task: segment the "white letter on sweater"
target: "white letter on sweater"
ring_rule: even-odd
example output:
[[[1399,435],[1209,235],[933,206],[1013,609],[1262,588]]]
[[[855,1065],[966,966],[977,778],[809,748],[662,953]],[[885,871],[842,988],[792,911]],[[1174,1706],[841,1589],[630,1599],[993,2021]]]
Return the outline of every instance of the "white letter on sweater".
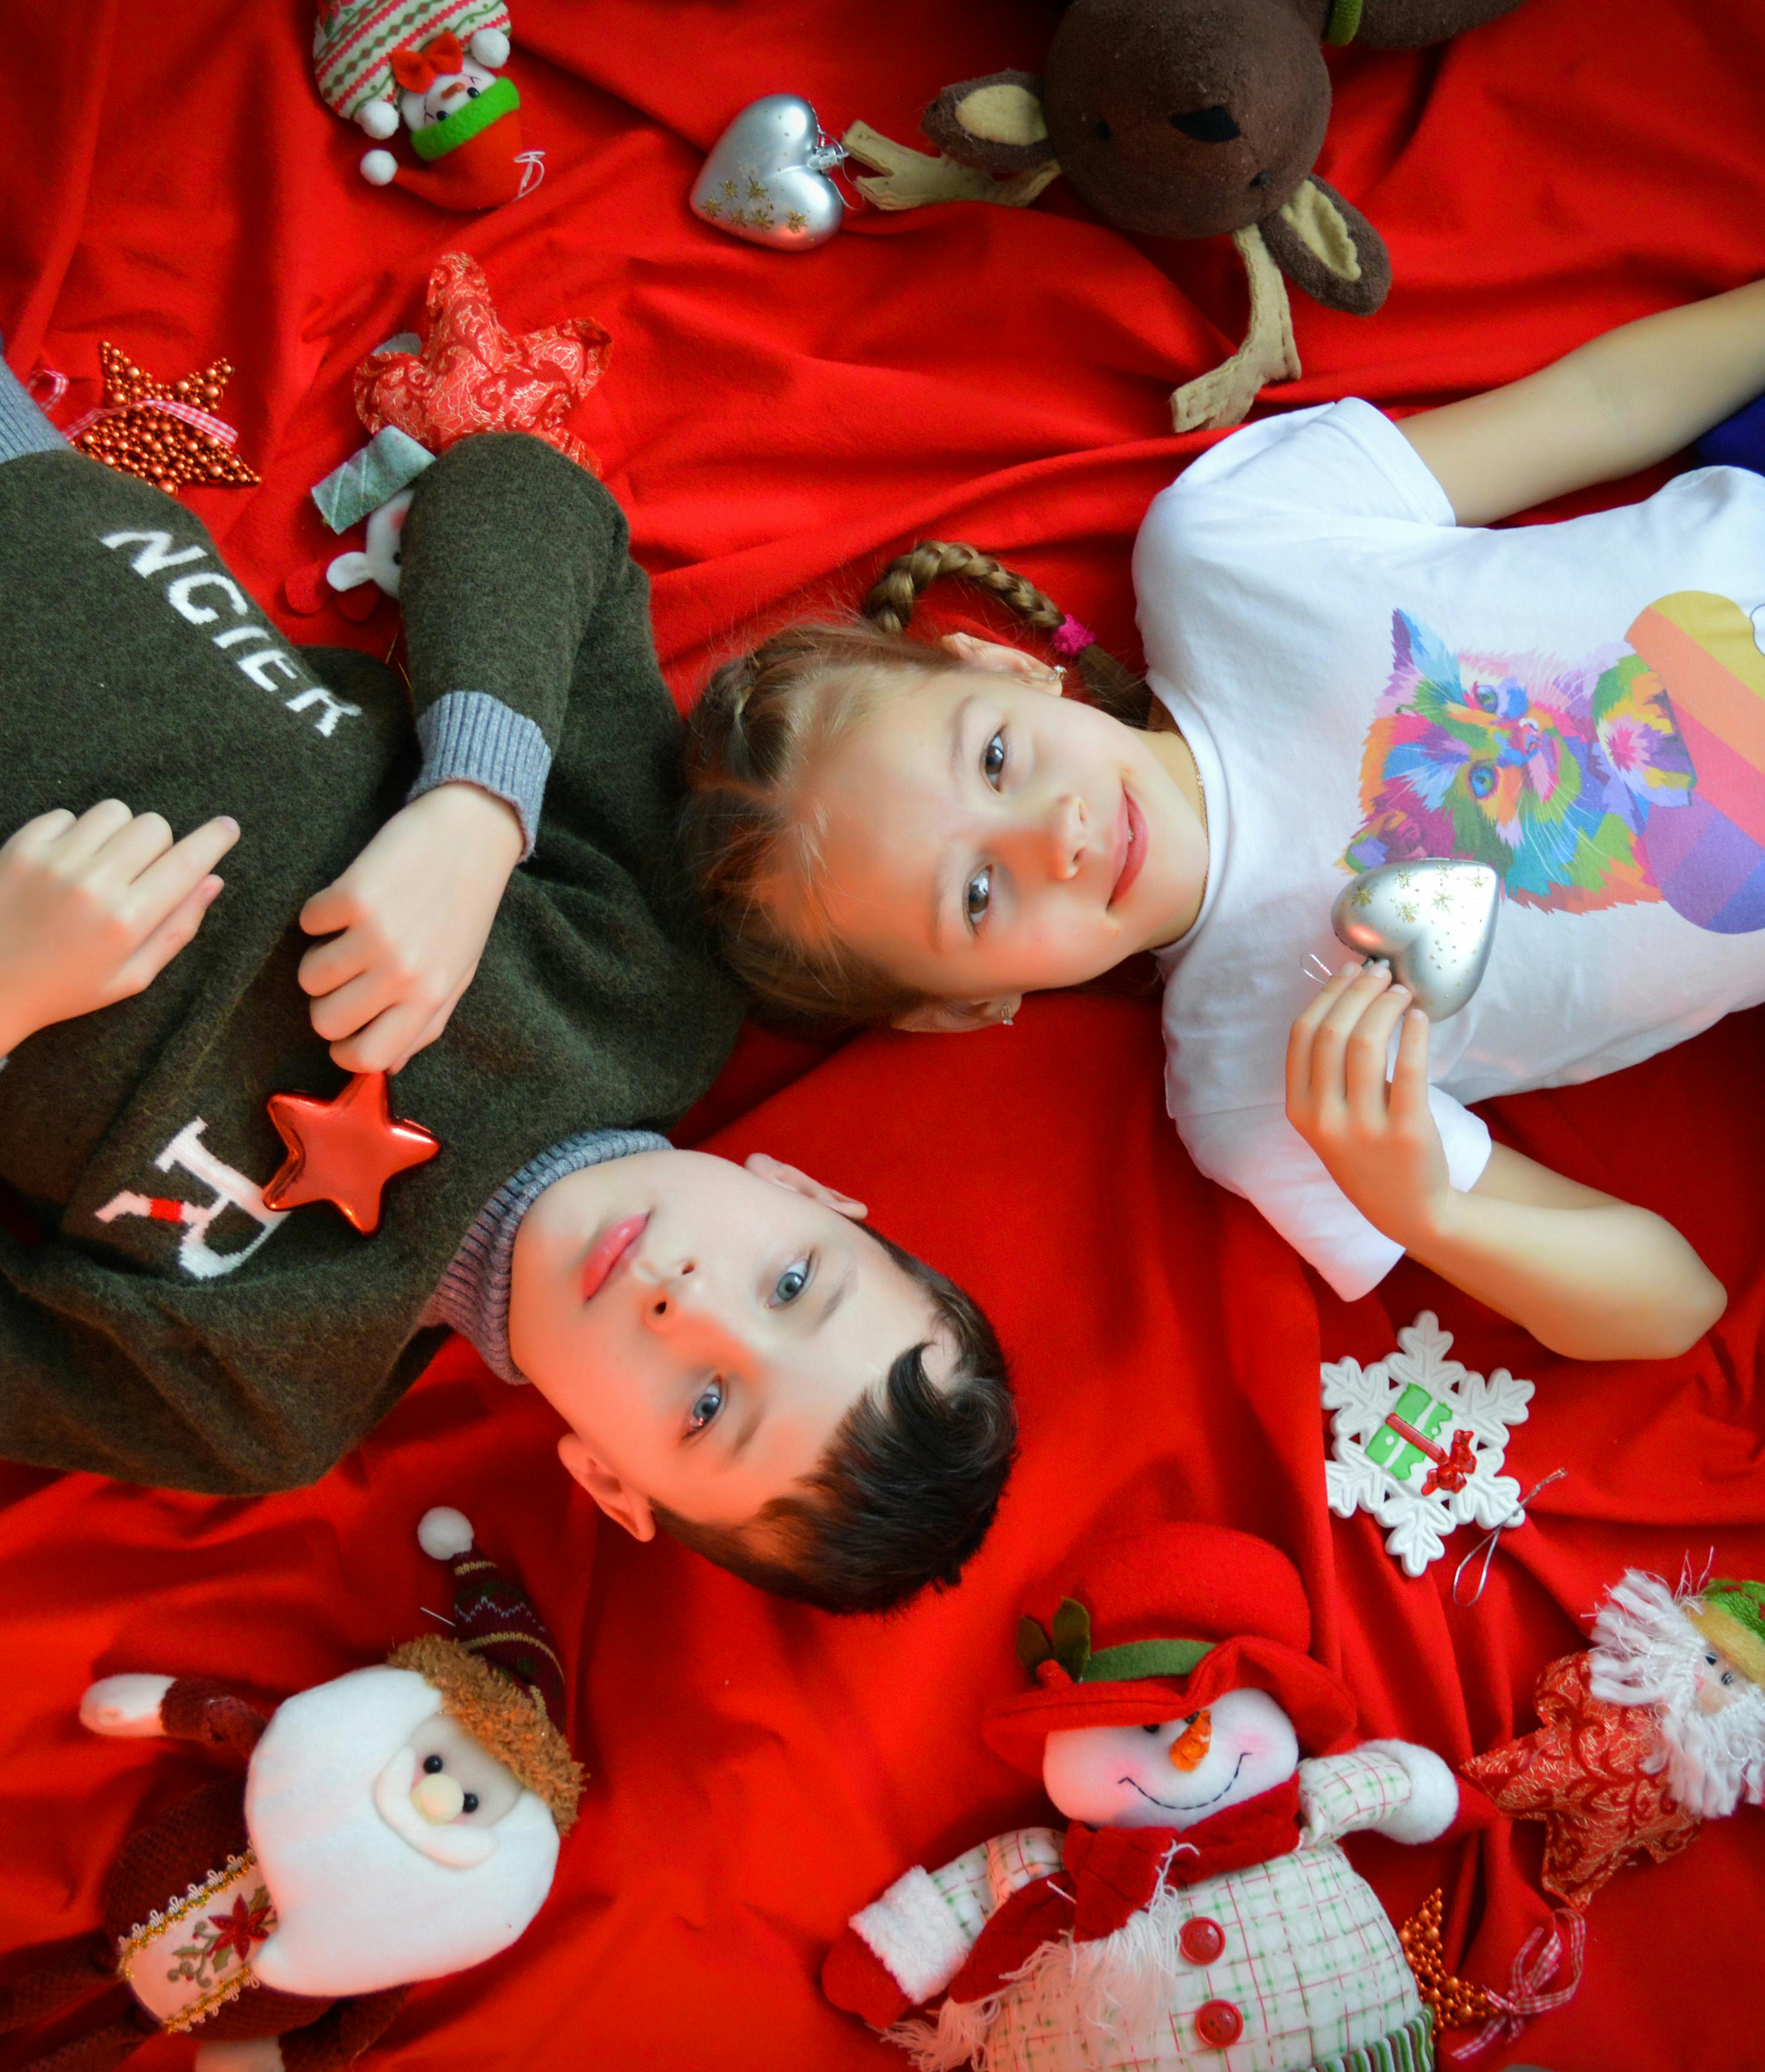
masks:
[[[96,1211],[96,1220],[107,1223],[121,1216],[149,1215],[158,1220],[172,1220],[169,1211],[176,1208],[180,1231],[178,1264],[195,1279],[213,1279],[233,1271],[253,1253],[283,1222],[288,1212],[272,1211],[265,1205],[260,1187],[210,1153],[202,1141],[206,1123],[199,1117],[185,1126],[154,1161],[162,1172],[180,1168],[212,1190],[211,1202],[203,1204],[163,1203],[125,1190]],[[256,1236],[237,1251],[221,1253],[207,1245],[206,1231],[228,1206],[236,1207],[262,1226]]]
[[[228,594],[235,617],[247,618],[250,607],[241,591],[228,578],[211,570],[180,578],[168,586],[166,595],[174,609],[194,626],[211,623],[220,616],[216,610],[210,606],[192,605],[189,601],[193,591],[205,586],[220,588]]]
[[[171,553],[171,535],[162,530],[120,531],[101,537],[101,544],[112,549],[134,542],[144,542],[143,550],[133,559],[133,572],[145,578],[165,569],[205,557],[206,549],[196,544]]]

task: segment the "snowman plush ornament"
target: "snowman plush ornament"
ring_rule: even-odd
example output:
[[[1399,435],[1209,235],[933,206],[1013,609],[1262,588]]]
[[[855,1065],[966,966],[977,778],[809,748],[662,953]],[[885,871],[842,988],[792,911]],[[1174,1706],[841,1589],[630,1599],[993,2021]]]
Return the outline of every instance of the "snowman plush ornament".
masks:
[[[499,30],[484,29],[471,37],[468,55],[454,42],[436,59],[431,51],[419,54],[415,64],[401,52],[392,60],[393,74],[402,83],[396,101],[380,98],[365,103],[355,118],[369,137],[383,141],[396,134],[400,120],[413,134],[430,130],[464,110],[495,84],[496,74],[508,62],[509,39]],[[394,181],[399,163],[392,153],[383,150],[367,152],[360,163],[363,176],[372,184],[384,186]],[[457,68],[441,69],[458,57]],[[409,88],[402,85],[405,76],[414,82]]]
[[[1433,2063],[1432,2022],[1382,1903],[1348,1862],[1337,1838],[1356,1830],[1422,1844],[1490,1815],[1434,1753],[1411,1743],[1375,1739],[1348,1749],[1355,1708],[1345,1689],[1307,1655],[1310,1614],[1297,1572],[1269,1544],[1221,1527],[1174,1525],[1095,1543],[1033,1601],[1020,1626],[1019,1652],[1032,1688],[991,1708],[982,1730],[997,1753],[1035,1775],[1070,1825],[999,1835],[936,1872],[915,1867],[852,1919],[823,1969],[828,1997],[888,2033],[925,2072],[972,2063],[990,2072],[1171,2072],[1190,2066],[1266,2072],[1351,2062],[1374,2072],[1422,2072]]]

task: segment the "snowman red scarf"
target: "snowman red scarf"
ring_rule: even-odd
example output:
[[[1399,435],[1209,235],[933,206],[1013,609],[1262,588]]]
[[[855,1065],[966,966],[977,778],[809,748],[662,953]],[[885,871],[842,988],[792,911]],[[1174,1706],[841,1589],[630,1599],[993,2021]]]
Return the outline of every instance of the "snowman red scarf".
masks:
[[[1291,1852],[1299,1843],[1299,1793],[1297,1774],[1278,1786],[1188,1827],[1092,1828],[1076,1822],[1067,1829],[1063,1851],[1065,1881],[1045,1875],[1016,1889],[991,1915],[948,1991],[949,1999],[966,2004],[994,1993],[1045,1944],[1069,1933],[1074,1943],[1100,1940],[1118,1931],[1171,1885],[1189,1885]]]

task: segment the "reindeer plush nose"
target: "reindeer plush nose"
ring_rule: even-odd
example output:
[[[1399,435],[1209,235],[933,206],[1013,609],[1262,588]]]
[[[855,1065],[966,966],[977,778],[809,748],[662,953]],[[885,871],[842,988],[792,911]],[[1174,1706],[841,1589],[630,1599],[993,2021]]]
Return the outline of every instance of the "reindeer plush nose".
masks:
[[[1183,1733],[1172,1743],[1168,1753],[1172,1765],[1184,1773],[1193,1770],[1207,1757],[1211,1741],[1210,1712],[1204,1709],[1188,1722]]]

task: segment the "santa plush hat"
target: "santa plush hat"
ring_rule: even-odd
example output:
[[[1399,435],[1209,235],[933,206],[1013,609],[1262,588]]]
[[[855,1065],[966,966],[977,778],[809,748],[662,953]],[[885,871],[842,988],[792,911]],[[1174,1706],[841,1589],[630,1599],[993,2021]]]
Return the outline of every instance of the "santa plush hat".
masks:
[[[1330,1753],[1352,1735],[1357,1709],[1344,1687],[1309,1656],[1311,1611],[1294,1564],[1269,1542],[1226,1527],[1183,1523],[1109,1536],[1089,1543],[1031,1594],[1019,1626],[1018,1651],[1030,1688],[991,1707],[982,1725],[987,1743],[1016,1768],[1040,1778],[1048,1734],[1080,1728],[1161,1724],[1202,1708],[1229,1690],[1248,1686],[1266,1691],[1290,1716],[1305,1754]]]
[[[573,1758],[563,1729],[566,1699],[562,1665],[551,1637],[520,1585],[474,1548],[471,1525],[460,1511],[440,1507],[425,1514],[418,1527],[423,1551],[449,1564],[454,1579],[453,1626],[449,1636],[425,1635],[396,1650],[388,1666],[414,1671],[442,1696],[442,1710],[546,1804],[561,1836],[568,1833],[577,1816],[584,1774]]]

